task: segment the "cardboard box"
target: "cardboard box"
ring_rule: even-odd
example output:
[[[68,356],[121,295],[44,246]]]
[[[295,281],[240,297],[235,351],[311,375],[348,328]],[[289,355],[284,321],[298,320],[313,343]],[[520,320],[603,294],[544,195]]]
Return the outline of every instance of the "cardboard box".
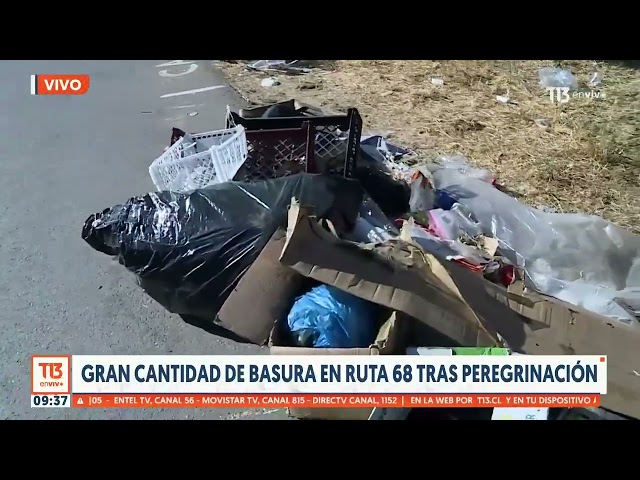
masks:
[[[400,345],[396,317],[390,309],[386,313],[386,318],[377,319],[381,325],[380,331],[374,344],[368,348],[342,349],[321,349],[290,347],[286,346],[283,324],[297,297],[310,290],[317,282],[301,275],[278,261],[285,243],[286,231],[278,230],[272,237],[256,260],[232,292],[218,314],[217,323],[235,334],[256,345],[269,345],[273,354],[340,354],[357,355],[382,354],[404,351],[404,345]],[[296,351],[286,351],[292,348]]]
[[[376,340],[369,348],[303,348],[278,345],[278,326],[274,329],[270,345],[270,354],[275,355],[372,355],[397,354],[403,350],[403,338],[401,324],[398,320],[396,312],[392,312],[389,319],[382,326]],[[367,420],[373,409],[369,408],[289,408],[289,414],[294,417],[300,419],[333,420]]]
[[[640,356],[637,352],[640,344],[640,328],[595,314],[553,298],[527,291],[522,284],[518,283],[510,287],[508,292],[492,288],[488,290],[489,295],[508,308],[509,318],[515,327],[504,329],[500,332],[514,352],[528,354],[551,355],[607,355],[608,375],[608,393],[602,396],[601,404],[603,408],[635,418],[640,419],[640,383],[637,372],[640,372]]]
[[[404,349],[401,324],[393,311],[387,310],[387,318],[383,321],[375,342],[368,348],[353,348],[349,349],[327,348],[319,349],[288,346],[283,324],[296,298],[314,286],[317,282],[301,275],[289,267],[279,262],[286,238],[286,231],[280,230],[274,234],[261,253],[230,295],[218,315],[217,322],[228,330],[252,343],[270,346],[270,353],[276,355],[371,355],[401,353]],[[296,418],[313,419],[367,419],[371,412],[371,408],[320,408],[316,409],[290,409],[290,414]]]
[[[444,347],[473,346],[509,346],[515,353],[557,355],[608,355],[608,393],[602,397],[602,407],[635,418],[640,418],[640,356],[637,351],[640,340],[640,326],[627,324],[606,318],[558,300],[528,291],[519,282],[506,289],[485,280],[480,276],[457,264],[439,259],[425,252],[417,245],[397,240],[377,245],[358,245],[340,240],[299,209],[290,208],[286,243],[280,261],[304,276],[335,286],[362,298],[384,305],[419,320],[419,327],[424,327],[432,337],[428,343],[422,341],[421,335],[415,335],[417,345],[439,345]]]

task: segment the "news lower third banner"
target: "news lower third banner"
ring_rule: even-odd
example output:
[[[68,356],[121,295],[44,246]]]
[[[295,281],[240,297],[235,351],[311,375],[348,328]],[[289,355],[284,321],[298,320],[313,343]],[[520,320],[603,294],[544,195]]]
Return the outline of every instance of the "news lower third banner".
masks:
[[[123,356],[33,355],[31,368],[32,388],[31,407],[50,408],[308,408],[382,407],[386,408],[489,407],[541,407],[550,408],[595,407],[600,406],[600,395],[607,393],[607,356],[601,356],[370,356],[262,356]]]

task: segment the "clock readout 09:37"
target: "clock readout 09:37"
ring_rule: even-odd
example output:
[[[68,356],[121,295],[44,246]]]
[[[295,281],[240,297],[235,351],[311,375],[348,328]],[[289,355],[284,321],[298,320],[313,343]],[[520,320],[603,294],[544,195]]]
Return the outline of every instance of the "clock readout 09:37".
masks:
[[[54,394],[44,395],[31,395],[31,408],[64,408],[71,407],[70,395],[58,395]]]

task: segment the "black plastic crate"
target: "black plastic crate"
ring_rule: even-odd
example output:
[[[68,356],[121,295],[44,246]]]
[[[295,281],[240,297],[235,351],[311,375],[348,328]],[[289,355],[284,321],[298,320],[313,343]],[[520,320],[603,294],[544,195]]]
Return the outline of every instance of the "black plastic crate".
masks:
[[[314,173],[336,173],[348,178],[353,177],[359,152],[362,129],[362,120],[357,109],[349,109],[346,115],[314,116],[303,116],[276,118],[244,118],[233,112],[229,112],[227,119],[227,129],[239,124],[245,127],[248,145],[249,157],[234,179],[246,181],[276,178],[301,172]]]

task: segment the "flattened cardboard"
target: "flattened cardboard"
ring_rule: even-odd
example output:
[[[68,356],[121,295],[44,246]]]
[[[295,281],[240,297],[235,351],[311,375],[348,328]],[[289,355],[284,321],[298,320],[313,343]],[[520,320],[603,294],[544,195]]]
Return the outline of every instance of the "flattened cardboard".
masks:
[[[509,287],[510,298],[491,287],[489,293],[514,313],[519,321],[523,333],[509,337],[509,331],[503,336],[513,351],[527,354],[554,355],[572,354],[581,355],[607,355],[608,394],[602,396],[601,406],[612,411],[640,419],[640,377],[634,372],[640,372],[640,329],[615,320],[606,318],[553,298],[526,291],[520,282]],[[514,300],[514,298],[524,298],[524,304]]]
[[[339,239],[326,230],[304,211],[293,205],[290,209],[286,243],[280,258],[281,262],[303,275],[325,284],[332,285],[359,297],[404,313],[425,323],[453,340],[461,346],[502,346],[501,341],[495,332],[488,328],[486,321],[474,313],[465,300],[446,270],[435,257],[426,254],[417,247],[402,241],[394,241],[381,245],[371,245],[366,248]]]
[[[290,268],[281,264],[278,259],[286,240],[285,230],[281,229],[275,233],[227,299],[218,314],[217,322],[224,327],[239,336],[259,345],[265,345],[268,341],[275,322],[279,319],[286,317],[297,295],[303,290],[308,280]]]
[[[322,228],[314,219],[297,209],[290,208],[286,242],[280,260],[301,274],[412,316],[452,340],[450,345],[440,340],[437,344],[447,347],[462,346],[504,346],[501,339],[516,353],[548,355],[576,354],[608,356],[608,394],[602,397],[602,407],[640,420],[640,358],[640,329],[595,314],[558,300],[526,291],[519,282],[506,289],[491,283],[461,266],[451,262],[442,262],[408,243],[393,242],[380,246],[368,246],[368,250],[338,239]]]

